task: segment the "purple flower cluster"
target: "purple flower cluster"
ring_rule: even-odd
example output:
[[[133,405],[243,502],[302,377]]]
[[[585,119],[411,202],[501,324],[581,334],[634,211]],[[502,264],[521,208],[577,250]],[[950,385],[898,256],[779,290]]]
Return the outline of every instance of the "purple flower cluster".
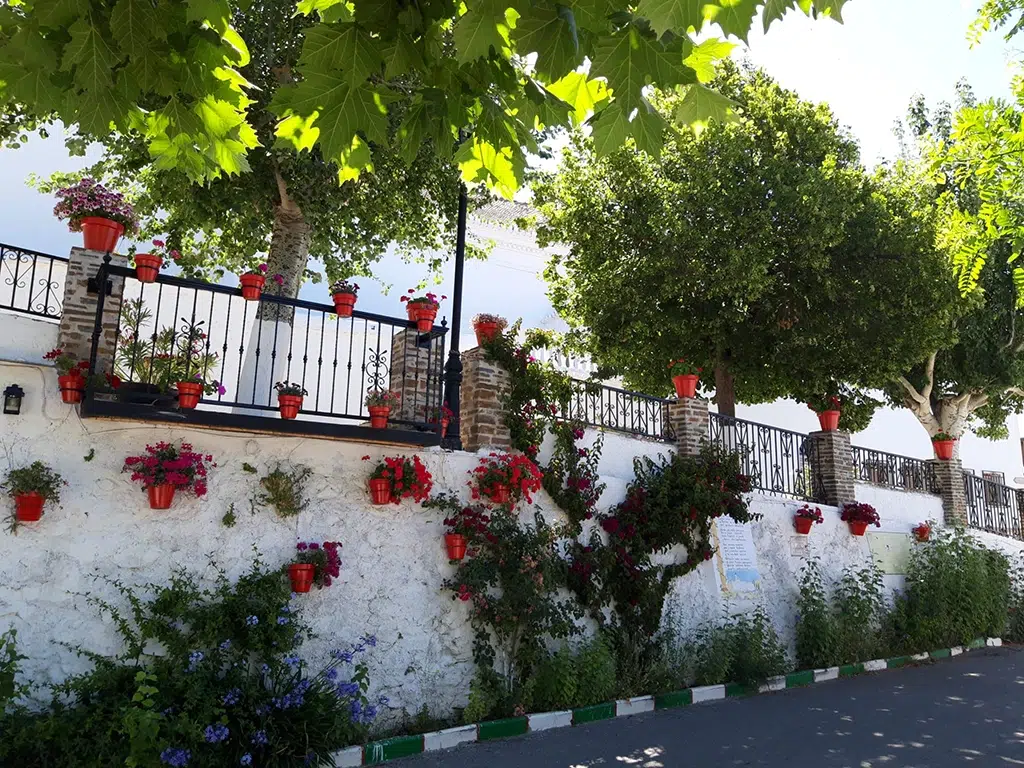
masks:
[[[246,625],[251,627],[259,624],[259,618],[254,615],[250,615],[246,620]]]
[[[204,737],[207,743],[219,743],[225,741],[229,736],[229,729],[225,726],[221,724],[213,724],[206,727],[204,731]]]
[[[231,688],[224,696],[222,700],[223,705],[227,707],[233,706],[238,703],[241,697],[241,690],[238,688]]]
[[[254,733],[251,739],[251,744],[258,746],[264,746],[268,744],[269,740],[266,731],[261,729]]]
[[[189,665],[185,672],[189,673],[195,671],[195,670],[205,657],[202,651],[194,651],[189,654]]]
[[[311,682],[307,679],[299,682],[291,692],[282,697],[275,697],[272,701],[273,706],[278,709],[284,710],[301,707],[304,703],[304,696],[311,686]]]
[[[245,753],[240,760],[240,765],[244,766],[248,766],[252,764],[252,757],[250,753]]]
[[[88,217],[97,217],[106,218],[122,224],[127,232],[134,233],[138,228],[138,217],[131,206],[120,193],[109,190],[94,179],[86,178],[75,184],[56,191],[58,202],[54,209],[54,215],[60,220],[69,220],[71,231],[81,231],[81,219]]]
[[[173,768],[184,768],[189,762],[191,755],[190,750],[168,747],[161,752],[160,756],[161,762]]]

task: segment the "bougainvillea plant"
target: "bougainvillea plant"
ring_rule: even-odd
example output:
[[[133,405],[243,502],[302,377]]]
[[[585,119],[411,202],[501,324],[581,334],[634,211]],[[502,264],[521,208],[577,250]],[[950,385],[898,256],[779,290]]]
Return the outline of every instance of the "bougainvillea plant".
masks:
[[[822,524],[824,520],[820,508],[816,507],[812,507],[808,504],[805,504],[796,511],[795,516],[799,518],[812,520],[815,523]]]
[[[329,587],[340,574],[341,560],[338,551],[342,546],[341,542],[326,541],[321,544],[316,542],[299,542],[296,546],[297,553],[294,562],[315,565],[314,584],[319,588]]]
[[[844,504],[841,513],[841,520],[845,522],[859,522],[880,527],[880,518],[878,513],[874,507],[869,504],[860,502],[849,502]]]
[[[467,538],[467,542],[482,538],[486,540],[491,544],[498,544],[497,539],[488,529],[491,517],[487,509],[479,505],[464,505],[455,494],[447,493],[442,493],[423,502],[422,506],[426,509],[434,509],[444,512],[446,516],[443,521],[447,533],[463,535]]]
[[[385,457],[379,462],[371,474],[369,479],[387,479],[391,490],[391,503],[398,504],[404,498],[411,498],[418,503],[427,500],[433,485],[431,475],[418,456],[414,455],[411,459],[405,456]],[[362,456],[363,461],[369,461],[371,456]]]
[[[197,497],[203,497],[207,492],[207,462],[212,467],[216,467],[212,455],[194,452],[192,444],[184,442],[177,446],[167,442],[161,442],[147,446],[143,455],[125,457],[122,472],[131,471],[131,481],[140,483],[144,490],[152,486],[164,484],[172,484],[179,490],[191,493]]]
[[[68,220],[71,231],[81,231],[81,219],[89,217],[99,217],[108,219],[123,225],[127,233],[134,233],[138,228],[138,219],[131,205],[127,202],[122,194],[108,189],[92,178],[85,178],[74,184],[57,190],[56,195],[58,201],[54,209],[54,215],[60,220]]]
[[[469,482],[474,500],[485,498],[493,501],[497,494],[497,486],[504,486],[508,489],[510,502],[513,506],[523,499],[531,504],[533,500],[532,495],[542,488],[542,473],[535,463],[524,455],[492,452],[488,456],[479,458],[479,465],[471,471],[472,478]]]
[[[684,358],[680,358],[669,362],[668,367],[671,376],[690,375],[699,375],[703,369],[692,362],[688,361]]]
[[[544,488],[567,516],[575,533],[580,532],[582,522],[593,517],[599,500],[606,486],[600,482],[599,466],[603,444],[603,435],[599,434],[590,447],[579,446],[578,442],[584,438],[585,432],[582,424],[558,421],[552,424],[550,428],[555,440],[551,458],[544,470],[542,482]]]
[[[454,413],[446,400],[439,408],[437,407],[424,406],[424,411],[427,416],[430,423],[436,423],[442,420],[450,420],[454,417]]]

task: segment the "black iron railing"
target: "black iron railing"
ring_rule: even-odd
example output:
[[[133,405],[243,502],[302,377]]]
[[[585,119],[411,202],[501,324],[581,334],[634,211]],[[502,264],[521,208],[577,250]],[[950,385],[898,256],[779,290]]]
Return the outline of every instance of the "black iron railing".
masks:
[[[244,301],[238,288],[160,275],[155,283],[140,283],[131,269],[107,265],[103,268],[119,289],[109,298],[99,297],[93,370],[116,377],[95,383],[89,397],[94,411],[110,412],[109,403],[124,403],[168,412],[177,409],[176,384],[197,377],[218,381],[223,390],[204,395],[197,409],[201,412],[279,418],[275,382],[293,381],[307,390],[297,422],[357,426],[369,418],[364,401],[370,391],[391,389],[401,393],[403,401],[391,411],[390,426],[435,434],[439,429],[446,328],[437,325],[428,333],[419,333],[411,320],[358,311],[348,318],[337,317],[333,306],[264,293],[259,301]],[[111,345],[104,330],[116,327],[116,337]]]
[[[708,441],[713,445],[739,454],[744,473],[751,476],[753,488],[769,494],[809,500],[813,500],[820,497],[813,459],[815,448],[814,442],[804,434],[710,412]]]
[[[1021,511],[1024,507],[1024,489],[1012,488],[965,472],[963,476],[969,527],[1018,539],[1024,538],[1024,530],[1021,519]]]
[[[559,417],[577,421],[593,426],[624,433],[637,437],[645,437],[663,440],[672,439],[667,417],[667,400],[596,383],[573,379],[572,384],[572,396],[561,404]]]
[[[61,317],[65,283],[68,269],[68,258],[33,251],[0,243],[0,308],[45,318],[57,319]]]
[[[929,461],[853,446],[854,480],[908,491],[940,493],[933,465]]]

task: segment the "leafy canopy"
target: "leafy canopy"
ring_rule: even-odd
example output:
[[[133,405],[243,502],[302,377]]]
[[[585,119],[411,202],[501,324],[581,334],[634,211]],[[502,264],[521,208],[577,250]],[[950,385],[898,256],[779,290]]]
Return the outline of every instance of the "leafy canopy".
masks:
[[[369,144],[389,145],[412,156],[427,138],[444,159],[455,157],[466,181],[481,182],[510,196],[522,179],[527,153],[535,150],[534,129],[576,125],[589,118],[608,152],[630,137],[653,151],[665,121],[648,101],[648,87],[691,86],[687,107],[676,117],[693,120],[721,114],[727,103],[716,93],[699,85],[711,62],[728,54],[729,46],[712,37],[696,42],[710,24],[743,41],[758,18],[766,29],[791,8],[840,20],[845,0],[741,0],[641,0],[636,6],[610,0],[526,3],[521,0],[432,0],[414,5],[385,0],[297,0],[295,14],[312,22],[304,29],[297,63],[278,72],[284,84],[272,98],[276,139],[300,153],[318,147],[323,157],[339,166],[343,179],[369,168],[377,159]],[[115,130],[140,135],[160,168],[177,168],[196,181],[248,171],[260,128],[249,106],[259,93],[241,71],[266,40],[244,37],[232,22],[239,13],[259,14],[280,4],[275,0],[118,0],[106,4],[85,0],[13,0],[0,10],[0,101],[8,118],[23,111],[22,128],[41,118],[58,118],[98,137]],[[396,100],[408,104],[395,137],[388,133],[388,119]],[[456,152],[456,139],[469,133]]]

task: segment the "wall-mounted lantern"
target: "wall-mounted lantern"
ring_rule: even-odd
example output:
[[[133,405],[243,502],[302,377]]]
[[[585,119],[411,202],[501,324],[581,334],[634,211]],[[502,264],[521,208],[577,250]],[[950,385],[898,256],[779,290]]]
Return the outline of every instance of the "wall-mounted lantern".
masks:
[[[12,384],[5,389],[3,395],[3,413],[6,415],[16,415],[20,414],[22,401],[25,393],[23,389],[16,384]]]

